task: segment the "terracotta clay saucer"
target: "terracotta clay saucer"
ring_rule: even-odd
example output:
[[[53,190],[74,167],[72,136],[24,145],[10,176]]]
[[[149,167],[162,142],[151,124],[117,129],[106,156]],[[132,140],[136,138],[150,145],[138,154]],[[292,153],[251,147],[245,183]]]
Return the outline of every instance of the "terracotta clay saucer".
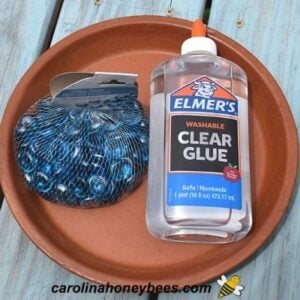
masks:
[[[13,151],[13,131],[19,117],[39,98],[49,92],[48,84],[51,78],[59,73],[70,71],[109,71],[139,73],[139,97],[147,111],[149,110],[149,78],[151,70],[159,63],[178,54],[182,41],[189,36],[191,23],[180,19],[161,17],[143,16],[117,19],[97,24],[77,32],[58,43],[39,58],[20,81],[10,99],[3,119],[1,131],[1,180],[6,198],[15,217],[28,236],[41,250],[58,263],[72,272],[99,283],[109,282],[115,284],[146,284],[150,281],[154,284],[176,284],[180,286],[205,282],[225,273],[238,265],[250,256],[263,244],[273,231],[286,211],[291,195],[296,176],[297,160],[297,138],[295,126],[290,110],[283,94],[273,78],[258,60],[236,42],[213,30],[209,30],[209,34],[217,42],[220,55],[237,63],[245,70],[249,78],[250,108],[252,191],[253,198],[254,225],[250,234],[240,242],[222,245],[185,244],[163,241],[153,238],[147,231],[145,221],[145,207],[147,183],[146,177],[141,186],[120,203],[111,207],[92,209],[77,209],[60,206],[43,200],[34,193],[26,189],[15,161]]]

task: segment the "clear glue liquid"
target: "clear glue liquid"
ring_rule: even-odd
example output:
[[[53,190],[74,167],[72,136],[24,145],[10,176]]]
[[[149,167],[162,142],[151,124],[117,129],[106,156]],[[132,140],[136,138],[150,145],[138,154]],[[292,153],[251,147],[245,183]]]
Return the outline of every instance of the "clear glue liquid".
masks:
[[[240,240],[250,231],[252,223],[249,154],[247,79],[245,72],[237,65],[230,61],[216,55],[216,46],[213,40],[206,37],[205,27],[201,21],[196,20],[192,30],[192,37],[183,43],[181,56],[165,62],[155,68],[152,73],[151,84],[150,129],[150,147],[147,208],[146,219],[148,228],[151,234],[162,239],[186,242],[225,243]]]

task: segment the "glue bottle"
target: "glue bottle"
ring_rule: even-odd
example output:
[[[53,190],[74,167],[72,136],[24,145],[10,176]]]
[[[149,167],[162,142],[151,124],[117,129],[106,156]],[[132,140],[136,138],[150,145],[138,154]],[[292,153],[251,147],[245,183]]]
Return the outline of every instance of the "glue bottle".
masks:
[[[195,20],[192,29],[192,37],[182,43],[181,56],[165,61],[154,69],[151,76],[150,143],[148,188],[146,220],[150,233],[156,237],[168,240],[185,242],[224,243],[240,240],[250,231],[252,224],[249,154],[248,109],[248,91],[246,74],[238,65],[217,55],[216,43],[206,36],[206,26],[199,20]]]

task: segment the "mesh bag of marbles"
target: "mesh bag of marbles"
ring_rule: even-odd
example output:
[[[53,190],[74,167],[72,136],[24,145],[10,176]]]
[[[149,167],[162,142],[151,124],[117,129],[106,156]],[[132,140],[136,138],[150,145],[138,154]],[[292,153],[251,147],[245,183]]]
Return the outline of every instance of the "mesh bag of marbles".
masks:
[[[20,118],[15,129],[15,154],[18,165],[28,187],[47,200],[72,206],[85,207],[97,207],[112,204],[118,201],[123,194],[135,188],[146,171],[148,162],[148,136],[149,124],[142,107],[134,94],[111,98],[83,108],[74,107],[70,109],[53,105],[51,96],[40,99]]]

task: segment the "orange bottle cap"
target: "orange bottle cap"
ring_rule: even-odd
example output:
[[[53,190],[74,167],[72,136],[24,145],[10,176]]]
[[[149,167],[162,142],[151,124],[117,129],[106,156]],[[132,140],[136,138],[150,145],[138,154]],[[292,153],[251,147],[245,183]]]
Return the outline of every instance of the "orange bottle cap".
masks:
[[[217,55],[217,48],[215,42],[210,38],[206,36],[207,30],[206,26],[204,25],[202,21],[198,19],[194,21],[191,32],[191,37],[184,41],[181,48],[181,54],[185,54],[189,53],[202,51],[203,52],[208,52],[214,55]]]
[[[197,19],[198,20],[195,20],[192,27],[191,36],[194,37],[205,37],[206,35],[206,27],[201,20]]]

